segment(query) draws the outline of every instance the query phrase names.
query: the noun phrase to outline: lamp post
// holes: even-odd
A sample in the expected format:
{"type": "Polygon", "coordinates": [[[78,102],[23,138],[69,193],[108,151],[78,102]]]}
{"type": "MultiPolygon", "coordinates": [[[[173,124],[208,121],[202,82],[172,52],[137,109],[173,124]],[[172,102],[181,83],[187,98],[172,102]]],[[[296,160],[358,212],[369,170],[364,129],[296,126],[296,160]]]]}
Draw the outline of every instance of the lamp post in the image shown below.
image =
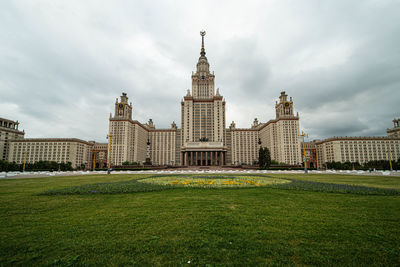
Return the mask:
{"type": "Polygon", "coordinates": [[[305,151],[305,145],[304,138],[309,136],[307,135],[309,134],[307,134],[302,131],[302,133],[298,136],[302,136],[303,143],[303,147],[304,163],[304,172],[307,173],[308,173],[307,166],[307,161],[305,151]]]}
{"type": "Polygon", "coordinates": [[[259,154],[258,161],[258,165],[260,169],[260,151],[262,143],[260,137],[258,140],[258,156],[259,154]]]}
{"type": "Polygon", "coordinates": [[[92,171],[96,170],[95,169],[96,155],[96,150],[93,150],[93,153],[92,162],[93,160],[92,165],[92,171]]]}
{"type": "Polygon", "coordinates": [[[316,159],[317,167],[316,165],[318,171],[319,168],[319,164],[318,153],[318,149],[316,146],[316,159]]]}
{"type": "Polygon", "coordinates": [[[393,171],[392,165],[391,154],[391,150],[390,149],[386,151],[389,153],[389,157],[390,171],[393,171]]]}
{"type": "Polygon", "coordinates": [[[24,157],[23,168],[23,172],[25,172],[26,158],[26,151],[27,153],[26,149],[27,149],[25,146],[24,157]]]}
{"type": "MultiPolygon", "coordinates": [[[[111,165],[111,141],[112,133],[110,132],[107,136],[108,142],[109,140],[108,145],[108,170],[110,169],[111,165]]],[[[109,171],[108,173],[110,173],[109,171]]]]}

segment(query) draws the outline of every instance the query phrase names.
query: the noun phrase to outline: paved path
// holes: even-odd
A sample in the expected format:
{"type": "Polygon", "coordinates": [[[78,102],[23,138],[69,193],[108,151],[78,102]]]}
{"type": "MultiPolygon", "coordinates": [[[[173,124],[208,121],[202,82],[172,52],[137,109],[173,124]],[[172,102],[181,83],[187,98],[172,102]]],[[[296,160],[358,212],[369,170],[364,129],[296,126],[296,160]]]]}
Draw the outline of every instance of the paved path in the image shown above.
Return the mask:
{"type": "MultiPolygon", "coordinates": [[[[193,169],[181,168],[183,169],[159,170],[133,171],[113,171],[111,175],[126,174],[209,174],[213,173],[218,174],[224,173],[231,174],[235,173],[242,174],[246,173],[259,174],[304,174],[303,170],[282,171],[256,170],[230,169],[193,169]]],[[[0,179],[32,178],[38,178],[56,176],[65,176],[86,175],[107,174],[107,171],[71,171],[69,172],[11,172],[7,173],[3,172],[0,173],[0,179]]],[[[355,175],[362,175],[385,176],[396,176],[400,177],[400,171],[377,171],[373,172],[363,171],[335,171],[331,170],[323,171],[317,171],[313,170],[308,172],[311,174],[332,174],[355,175]]]]}

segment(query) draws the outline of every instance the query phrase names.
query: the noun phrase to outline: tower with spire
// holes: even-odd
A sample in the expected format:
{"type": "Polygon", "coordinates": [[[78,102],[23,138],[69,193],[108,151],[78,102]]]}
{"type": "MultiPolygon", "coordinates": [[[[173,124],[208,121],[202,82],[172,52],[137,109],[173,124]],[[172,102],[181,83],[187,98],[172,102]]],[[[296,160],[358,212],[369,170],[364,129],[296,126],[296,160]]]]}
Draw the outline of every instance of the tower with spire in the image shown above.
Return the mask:
{"type": "MultiPolygon", "coordinates": [[[[225,127],[225,101],[219,91],[215,92],[215,77],[214,73],[210,71],[210,65],[206,56],[204,40],[206,32],[201,30],[201,45],[200,56],[196,65],[196,71],[192,73],[192,89],[188,91],[181,103],[181,112],[182,118],[181,122],[182,130],[182,151],[189,151],[191,146],[195,146],[206,149],[203,151],[191,151],[185,155],[193,155],[193,152],[205,153],[203,155],[210,155],[211,150],[218,151],[219,159],[221,164],[223,163],[222,158],[223,149],[226,148],[225,127]]],[[[210,159],[193,158],[197,163],[206,165],[210,159]]]]}
{"type": "Polygon", "coordinates": [[[294,115],[293,100],[283,91],[275,105],[276,118],[264,123],[255,118],[251,128],[237,128],[234,122],[226,129],[226,104],[219,88],[215,87],[215,77],[214,72],[210,70],[210,64],[206,56],[205,41],[206,31],[200,31],[201,43],[200,55],[191,76],[192,86],[185,91],[181,104],[181,129],[173,122],[170,128],[159,129],[151,118],[147,123],[142,123],[132,118],[133,104],[129,103],[127,94],[123,93],[120,99],[115,101],[115,111],[114,116],[110,115],[109,133],[110,139],[110,155],[111,165],[120,165],[124,162],[134,162],[138,163],[151,162],[156,165],[205,166],[214,166],[248,164],[253,164],[258,158],[260,146],[269,148],[272,159],[288,164],[297,165],[300,161],[300,146],[297,136],[299,125],[299,115],[294,115]]]}
{"type": "Polygon", "coordinates": [[[200,54],[196,67],[196,72],[192,74],[192,91],[193,97],[199,99],[203,99],[212,98],[214,95],[214,81],[215,77],[213,73],[210,72],[210,66],[207,59],[204,45],[204,41],[205,31],[201,31],[200,34],[202,38],[202,42],[200,54]]]}

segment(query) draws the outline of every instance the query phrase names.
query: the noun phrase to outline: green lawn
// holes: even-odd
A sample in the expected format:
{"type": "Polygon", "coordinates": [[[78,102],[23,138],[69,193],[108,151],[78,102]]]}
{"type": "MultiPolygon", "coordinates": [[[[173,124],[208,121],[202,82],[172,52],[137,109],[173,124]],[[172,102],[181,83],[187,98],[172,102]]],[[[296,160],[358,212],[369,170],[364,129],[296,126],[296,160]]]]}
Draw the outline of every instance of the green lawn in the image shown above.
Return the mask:
{"type": "MultiPolygon", "coordinates": [[[[400,196],[365,195],[287,190],[270,188],[212,189],[181,188],[163,191],[122,194],[95,194],[46,196],[38,194],[48,190],[101,182],[127,181],[146,176],[130,175],[58,177],[0,180],[0,265],[181,265],[207,265],[211,266],[232,265],[366,265],[396,266],[400,265],[400,196]]],[[[373,187],[399,188],[400,180],[396,177],[384,177],[329,175],[271,175],[276,178],[286,178],[334,183],[357,184],[373,187]]]]}
{"type": "MultiPolygon", "coordinates": [[[[298,174],[294,175],[290,173],[289,175],[285,175],[285,177],[302,180],[323,182],[343,184],[354,184],[366,186],[370,186],[380,188],[391,188],[400,189],[400,176],[372,176],[350,175],[333,175],[327,174],[298,174]]],[[[269,176],[276,177],[282,177],[282,175],[275,175],[273,174],[269,176]]]]}

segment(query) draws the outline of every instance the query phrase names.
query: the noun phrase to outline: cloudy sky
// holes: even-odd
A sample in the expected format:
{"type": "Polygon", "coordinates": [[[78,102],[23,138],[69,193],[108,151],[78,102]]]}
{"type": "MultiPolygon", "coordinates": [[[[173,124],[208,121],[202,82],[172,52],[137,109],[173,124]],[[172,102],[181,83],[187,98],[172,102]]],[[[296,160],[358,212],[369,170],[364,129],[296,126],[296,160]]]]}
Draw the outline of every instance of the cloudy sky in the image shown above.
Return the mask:
{"type": "Polygon", "coordinates": [[[264,122],[274,118],[274,104],[283,89],[293,98],[295,108],[300,114],[300,126],[313,139],[334,136],[356,136],[385,135],[386,128],[391,127],[393,118],[400,116],[400,1],[372,0],[331,0],[223,1],[98,1],[16,0],[0,1],[0,117],[20,121],[27,137],[74,137],[88,140],[105,141],[109,115],[114,109],[115,98],[126,92],[134,106],[133,118],[145,123],[151,117],[158,128],[169,127],[173,120],[180,126],[180,100],[191,86],[191,75],[199,56],[201,39],[198,31],[206,30],[206,50],[208,59],[216,76],[216,85],[227,102],[227,126],[233,119],[238,127],[249,127],[255,117],[264,122]]]}

